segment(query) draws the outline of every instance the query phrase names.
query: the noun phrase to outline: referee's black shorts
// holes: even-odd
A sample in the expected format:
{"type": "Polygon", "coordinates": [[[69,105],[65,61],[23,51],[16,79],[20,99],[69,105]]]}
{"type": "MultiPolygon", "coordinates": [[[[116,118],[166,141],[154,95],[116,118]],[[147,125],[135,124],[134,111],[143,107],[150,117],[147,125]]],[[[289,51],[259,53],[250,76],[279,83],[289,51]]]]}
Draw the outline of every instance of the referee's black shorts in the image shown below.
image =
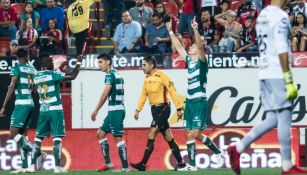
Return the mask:
{"type": "Polygon", "coordinates": [[[169,103],[165,103],[163,104],[158,105],[154,105],[151,107],[152,117],[153,115],[153,120],[151,124],[151,127],[158,127],[159,132],[164,131],[170,127],[169,124],[168,120],[170,116],[171,110],[170,105],[169,103]]]}

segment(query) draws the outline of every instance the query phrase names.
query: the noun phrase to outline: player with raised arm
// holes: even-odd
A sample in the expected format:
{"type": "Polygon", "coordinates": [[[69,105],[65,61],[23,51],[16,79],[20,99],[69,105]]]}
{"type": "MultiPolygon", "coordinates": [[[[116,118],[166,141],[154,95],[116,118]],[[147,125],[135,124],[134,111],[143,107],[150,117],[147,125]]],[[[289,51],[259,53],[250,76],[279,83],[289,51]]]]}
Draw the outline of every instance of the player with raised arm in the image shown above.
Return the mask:
{"type": "Polygon", "coordinates": [[[213,143],[211,139],[201,132],[206,128],[206,120],[208,108],[208,104],[206,94],[206,90],[208,67],[208,63],[205,56],[204,47],[201,41],[201,37],[198,31],[198,24],[194,18],[191,22],[191,24],[195,37],[195,42],[189,49],[188,55],[172,31],[171,21],[166,23],[171,39],[172,43],[181,57],[181,59],[185,59],[188,66],[188,86],[186,102],[184,117],[184,126],[186,130],[187,147],[188,151],[189,161],[190,166],[187,166],[187,170],[193,171],[197,171],[195,156],[196,152],[196,148],[195,139],[203,143],[213,151],[216,156],[217,163],[217,167],[221,167],[224,163],[224,153],[213,143]]]}
{"type": "Polygon", "coordinates": [[[105,160],[105,164],[96,170],[99,171],[103,171],[113,169],[113,165],[110,159],[109,146],[108,141],[106,137],[108,133],[112,134],[117,145],[119,156],[122,164],[122,168],[115,171],[120,172],[129,172],[130,170],[128,166],[127,154],[127,150],[125,142],[122,137],[123,133],[123,122],[125,117],[124,96],[124,81],[122,77],[117,70],[112,68],[112,59],[110,55],[106,54],[100,54],[97,59],[98,59],[98,65],[101,70],[106,73],[105,80],[105,88],[94,111],[91,116],[92,121],[95,121],[98,113],[100,109],[108,98],[108,113],[106,117],[103,122],[102,126],[98,129],[97,136],[105,160]]]}
{"type": "MultiPolygon", "coordinates": [[[[28,141],[26,134],[31,122],[31,115],[34,109],[34,104],[32,96],[33,84],[33,77],[36,72],[34,66],[29,64],[29,57],[28,50],[22,48],[17,50],[17,54],[18,64],[13,67],[11,71],[11,82],[8,88],[7,94],[0,112],[0,117],[6,116],[4,114],[6,108],[9,101],[13,96],[13,93],[15,93],[15,107],[11,117],[10,128],[10,138],[14,140],[20,147],[20,151],[22,163],[22,168],[12,172],[13,173],[20,173],[27,172],[28,164],[28,156],[32,149],[33,145],[28,141]]],[[[43,157],[45,153],[42,153],[38,161],[39,164],[35,165],[39,170],[42,166],[43,157]]]]}
{"type": "Polygon", "coordinates": [[[263,9],[257,19],[256,28],[257,35],[260,54],[260,58],[258,76],[260,83],[260,93],[262,106],[265,112],[266,118],[260,123],[254,126],[251,130],[238,144],[228,147],[227,151],[230,157],[230,163],[232,168],[235,173],[240,174],[240,155],[244,150],[247,147],[263,135],[273,129],[277,127],[278,131],[278,136],[280,147],[280,151],[282,159],[282,170],[281,174],[307,174],[307,170],[303,170],[292,164],[291,149],[291,123],[292,107],[293,101],[297,96],[297,87],[293,84],[292,74],[289,65],[289,59],[291,58],[290,35],[290,23],[289,16],[282,10],[288,0],[272,0],[270,5],[263,9]]]}
{"type": "Polygon", "coordinates": [[[34,80],[35,88],[39,96],[40,109],[38,122],[36,132],[36,136],[34,140],[32,156],[32,165],[29,167],[28,172],[35,172],[36,169],[33,163],[36,162],[37,157],[41,156],[41,146],[43,138],[49,138],[50,134],[52,134],[54,144],[53,149],[53,154],[55,162],[54,173],[62,173],[67,172],[60,167],[61,163],[62,145],[62,139],[65,135],[65,125],[64,114],[61,97],[60,90],[60,83],[63,81],[74,80],[77,76],[79,72],[82,59],[83,59],[83,55],[79,55],[76,66],[70,76],[64,73],[54,70],[54,66],[53,62],[52,57],[48,56],[44,56],[42,59],[42,71],[38,71],[34,76],[34,80]]]}

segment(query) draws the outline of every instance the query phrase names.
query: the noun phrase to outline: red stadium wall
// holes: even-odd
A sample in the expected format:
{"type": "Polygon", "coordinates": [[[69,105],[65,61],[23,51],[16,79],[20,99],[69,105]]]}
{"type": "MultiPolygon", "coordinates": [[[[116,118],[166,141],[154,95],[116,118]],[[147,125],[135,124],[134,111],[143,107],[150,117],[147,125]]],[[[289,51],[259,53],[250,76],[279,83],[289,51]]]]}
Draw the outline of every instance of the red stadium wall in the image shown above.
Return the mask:
{"type": "MultiPolygon", "coordinates": [[[[64,159],[62,163],[65,168],[71,170],[90,170],[95,169],[100,166],[104,162],[98,142],[96,138],[96,130],[75,130],[66,132],[67,136],[63,140],[63,155],[64,159]]],[[[273,130],[253,144],[241,156],[241,164],[243,168],[262,167],[280,167],[281,163],[281,156],[280,156],[276,130],[273,130]]],[[[0,170],[8,170],[15,169],[20,167],[20,156],[18,156],[18,151],[17,146],[12,140],[8,140],[8,131],[0,131],[0,137],[1,141],[0,148],[0,170]]],[[[167,144],[160,135],[156,138],[155,149],[148,163],[148,169],[173,169],[177,164],[169,149],[167,144]]],[[[142,157],[147,139],[147,130],[143,129],[133,130],[126,130],[124,137],[127,144],[129,162],[138,162],[142,157]]],[[[235,143],[248,133],[249,129],[216,129],[214,130],[208,130],[204,131],[219,147],[225,150],[229,145],[235,143]]],[[[196,157],[198,168],[216,168],[216,161],[210,150],[198,142],[197,145],[198,150],[196,157]]],[[[292,147],[293,161],[298,164],[299,158],[299,129],[292,129],[292,147]]],[[[46,139],[43,143],[43,149],[49,154],[44,165],[45,170],[53,168],[52,143],[52,139],[46,139]]],[[[187,160],[187,154],[184,134],[184,130],[175,129],[173,134],[179,145],[184,159],[187,160]]],[[[111,157],[112,162],[118,167],[120,163],[118,156],[117,149],[112,138],[108,137],[110,143],[111,157]]],[[[32,142],[35,131],[29,131],[29,137],[32,142]]],[[[224,167],[230,167],[228,156],[224,167]]]]}

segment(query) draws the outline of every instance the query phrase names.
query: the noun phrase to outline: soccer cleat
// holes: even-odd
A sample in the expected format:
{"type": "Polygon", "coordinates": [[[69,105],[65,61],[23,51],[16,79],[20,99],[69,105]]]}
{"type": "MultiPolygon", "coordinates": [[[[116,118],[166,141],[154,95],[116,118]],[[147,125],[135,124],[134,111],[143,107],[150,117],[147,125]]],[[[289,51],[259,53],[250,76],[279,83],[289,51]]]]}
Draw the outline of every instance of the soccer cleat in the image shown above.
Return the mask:
{"type": "Polygon", "coordinates": [[[186,166],[181,168],[177,168],[177,171],[197,171],[197,167],[196,166],[192,166],[188,164],[186,164],[186,166]]]}
{"type": "Polygon", "coordinates": [[[10,173],[14,174],[21,173],[25,173],[26,171],[26,169],[22,168],[18,169],[15,170],[10,172],[10,173]]]}
{"type": "Polygon", "coordinates": [[[281,174],[307,174],[307,170],[304,170],[300,168],[295,165],[289,170],[287,171],[282,171],[281,174]]]}
{"type": "Polygon", "coordinates": [[[100,167],[97,169],[95,170],[98,172],[102,172],[108,170],[112,170],[113,168],[113,164],[111,163],[109,164],[105,164],[100,167]]]}
{"type": "Polygon", "coordinates": [[[221,152],[222,153],[216,154],[215,155],[217,162],[217,167],[220,168],[224,165],[225,161],[225,155],[224,157],[225,153],[222,149],[221,152]]]}
{"type": "Polygon", "coordinates": [[[240,168],[240,153],[237,152],[236,147],[237,146],[230,146],[227,148],[227,152],[228,154],[230,159],[230,163],[231,167],[235,173],[239,175],[241,173],[240,168]]]}
{"type": "Polygon", "coordinates": [[[121,168],[117,170],[113,170],[112,172],[123,172],[121,173],[129,172],[130,171],[129,167],[125,168],[121,168]]]}
{"type": "Polygon", "coordinates": [[[47,155],[47,153],[46,152],[42,152],[40,156],[37,158],[36,165],[36,170],[41,170],[43,168],[43,164],[46,159],[47,155]]]}
{"type": "Polygon", "coordinates": [[[185,163],[178,163],[175,169],[175,171],[181,171],[181,170],[186,168],[186,166],[189,166],[185,163]]]}
{"type": "Polygon", "coordinates": [[[26,172],[31,173],[35,173],[35,165],[33,164],[31,164],[30,167],[29,166],[26,170],[26,172]]]}
{"type": "Polygon", "coordinates": [[[130,163],[130,166],[140,171],[146,171],[146,165],[139,163],[130,163]]]}
{"type": "Polygon", "coordinates": [[[61,167],[55,166],[54,169],[54,173],[67,173],[69,172],[65,170],[61,167]]]}

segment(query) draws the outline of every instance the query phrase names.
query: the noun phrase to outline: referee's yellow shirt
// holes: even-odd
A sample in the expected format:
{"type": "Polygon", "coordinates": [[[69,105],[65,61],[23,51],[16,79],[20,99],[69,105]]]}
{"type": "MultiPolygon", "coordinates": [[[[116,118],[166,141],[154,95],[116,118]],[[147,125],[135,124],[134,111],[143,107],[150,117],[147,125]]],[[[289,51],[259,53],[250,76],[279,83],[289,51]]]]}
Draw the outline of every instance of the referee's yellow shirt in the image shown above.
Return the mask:
{"type": "Polygon", "coordinates": [[[70,29],[73,34],[78,33],[83,31],[88,28],[89,28],[89,20],[90,8],[91,6],[94,2],[94,0],[77,0],[77,1],[73,3],[68,7],[67,12],[68,24],[70,29]]]}
{"type": "Polygon", "coordinates": [[[150,106],[165,103],[169,103],[171,97],[177,109],[183,107],[183,104],[180,102],[173,82],[163,71],[158,70],[152,75],[147,75],[145,79],[144,78],[144,83],[141,95],[140,94],[137,110],[141,111],[144,106],[147,96],[149,99],[150,106]]]}

